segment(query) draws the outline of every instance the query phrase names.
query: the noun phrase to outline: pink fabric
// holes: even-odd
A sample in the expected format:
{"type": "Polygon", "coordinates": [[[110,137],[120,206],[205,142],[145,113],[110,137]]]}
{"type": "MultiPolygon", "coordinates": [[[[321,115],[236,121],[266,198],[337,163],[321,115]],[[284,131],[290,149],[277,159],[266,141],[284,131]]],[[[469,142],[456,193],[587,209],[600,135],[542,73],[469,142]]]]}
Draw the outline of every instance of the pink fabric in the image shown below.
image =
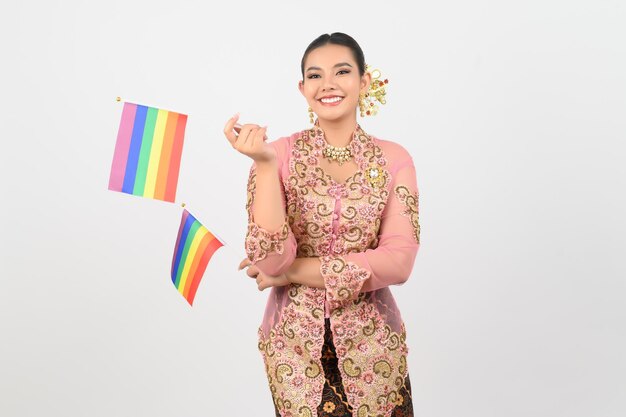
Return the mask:
{"type": "MultiPolygon", "coordinates": [[[[256,164],[254,161],[249,171],[248,188],[248,195],[246,208],[248,215],[248,229],[245,241],[245,247],[248,258],[264,272],[271,275],[279,275],[288,269],[295,257],[297,244],[296,239],[286,218],[283,224],[276,230],[269,230],[259,227],[254,220],[253,211],[254,201],[254,197],[256,189],[256,164]]],[[[280,170],[281,174],[276,173],[282,177],[282,167],[279,162],[285,159],[286,148],[278,146],[281,141],[275,141],[269,144],[274,146],[277,152],[280,170]]],[[[285,204],[284,188],[281,180],[282,200],[285,204]]]]}
{"type": "Polygon", "coordinates": [[[416,182],[415,168],[411,159],[406,159],[395,164],[392,170],[393,181],[391,187],[392,196],[382,212],[378,246],[374,249],[367,249],[362,252],[354,252],[344,255],[343,259],[347,262],[351,262],[372,273],[369,279],[364,282],[361,291],[372,291],[392,285],[402,285],[410,276],[419,247],[418,196],[418,188],[416,182]]]}
{"type": "Polygon", "coordinates": [[[262,271],[275,275],[287,269],[295,257],[318,257],[326,288],[314,288],[296,284],[272,288],[258,333],[260,350],[265,364],[272,396],[282,416],[309,414],[316,417],[324,381],[320,360],[325,318],[330,319],[339,365],[349,402],[356,413],[389,415],[407,370],[407,354],[405,327],[389,286],[403,284],[410,276],[419,247],[418,187],[412,158],[401,145],[369,135],[357,124],[350,146],[359,170],[343,183],[337,183],[318,165],[325,142],[323,129],[316,126],[278,139],[271,143],[277,151],[286,215],[285,224],[277,230],[267,231],[256,226],[250,212],[254,198],[254,163],[251,169],[248,187],[249,226],[246,241],[247,254],[262,271]]]}

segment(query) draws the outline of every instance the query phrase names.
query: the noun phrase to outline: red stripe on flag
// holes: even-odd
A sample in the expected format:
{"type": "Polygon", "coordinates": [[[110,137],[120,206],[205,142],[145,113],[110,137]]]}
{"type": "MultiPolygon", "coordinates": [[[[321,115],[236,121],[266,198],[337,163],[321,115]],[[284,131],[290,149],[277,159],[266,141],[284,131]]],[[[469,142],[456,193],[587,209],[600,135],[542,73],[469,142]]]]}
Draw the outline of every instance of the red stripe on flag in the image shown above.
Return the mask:
{"type": "Polygon", "coordinates": [[[177,184],[179,175],[180,163],[182,152],[184,138],[184,134],[187,120],[187,115],[183,114],[179,114],[174,141],[171,153],[170,162],[170,166],[168,172],[167,182],[164,200],[167,201],[174,202],[175,200],[177,184]]]}
{"type": "Polygon", "coordinates": [[[193,302],[199,284],[206,269],[207,265],[213,254],[218,248],[222,246],[221,242],[216,239],[212,239],[203,254],[200,262],[198,266],[198,269],[191,285],[187,299],[191,306],[193,302]]]}

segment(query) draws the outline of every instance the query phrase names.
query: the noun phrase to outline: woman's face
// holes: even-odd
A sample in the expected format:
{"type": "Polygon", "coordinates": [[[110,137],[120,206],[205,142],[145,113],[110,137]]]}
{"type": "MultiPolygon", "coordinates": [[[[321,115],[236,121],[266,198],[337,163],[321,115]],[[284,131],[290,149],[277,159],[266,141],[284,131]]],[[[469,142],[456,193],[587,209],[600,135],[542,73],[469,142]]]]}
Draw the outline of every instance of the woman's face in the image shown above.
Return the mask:
{"type": "Polygon", "coordinates": [[[362,78],[359,74],[359,69],[350,49],[346,46],[333,44],[327,44],[311,51],[304,62],[304,80],[299,82],[299,88],[314,112],[320,120],[337,120],[345,118],[356,118],[356,108],[358,108],[359,94],[368,90],[371,76],[366,72],[362,78]],[[320,100],[325,97],[336,97],[329,103],[325,103],[320,100]]]}

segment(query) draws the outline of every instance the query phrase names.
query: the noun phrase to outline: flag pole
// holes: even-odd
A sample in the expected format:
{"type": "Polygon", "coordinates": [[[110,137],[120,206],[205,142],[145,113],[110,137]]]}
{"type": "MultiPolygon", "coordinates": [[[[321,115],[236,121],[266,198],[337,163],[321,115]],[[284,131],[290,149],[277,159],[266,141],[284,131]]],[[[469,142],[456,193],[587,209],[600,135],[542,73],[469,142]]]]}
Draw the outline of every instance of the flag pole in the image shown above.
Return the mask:
{"type": "MultiPolygon", "coordinates": [[[[143,104],[147,107],[152,107],[164,110],[169,112],[181,114],[187,116],[190,114],[187,112],[178,111],[172,110],[169,109],[169,106],[155,106],[147,105],[143,104]]],[[[119,96],[116,97],[116,102],[126,102],[139,105],[140,102],[136,101],[130,101],[126,99],[124,99],[119,96]]]]}

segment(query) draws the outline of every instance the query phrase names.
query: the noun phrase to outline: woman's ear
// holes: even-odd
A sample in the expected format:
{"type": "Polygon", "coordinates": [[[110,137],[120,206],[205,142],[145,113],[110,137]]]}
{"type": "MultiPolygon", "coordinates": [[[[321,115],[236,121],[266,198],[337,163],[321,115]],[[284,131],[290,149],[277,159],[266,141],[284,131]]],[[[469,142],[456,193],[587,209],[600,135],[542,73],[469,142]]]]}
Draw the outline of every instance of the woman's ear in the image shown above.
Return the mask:
{"type": "Polygon", "coordinates": [[[298,86],[299,90],[304,97],[304,92],[303,81],[301,80],[298,81],[298,86]]]}
{"type": "Polygon", "coordinates": [[[365,72],[361,78],[360,87],[360,92],[364,93],[368,91],[371,83],[371,73],[369,72],[365,72]]]}

